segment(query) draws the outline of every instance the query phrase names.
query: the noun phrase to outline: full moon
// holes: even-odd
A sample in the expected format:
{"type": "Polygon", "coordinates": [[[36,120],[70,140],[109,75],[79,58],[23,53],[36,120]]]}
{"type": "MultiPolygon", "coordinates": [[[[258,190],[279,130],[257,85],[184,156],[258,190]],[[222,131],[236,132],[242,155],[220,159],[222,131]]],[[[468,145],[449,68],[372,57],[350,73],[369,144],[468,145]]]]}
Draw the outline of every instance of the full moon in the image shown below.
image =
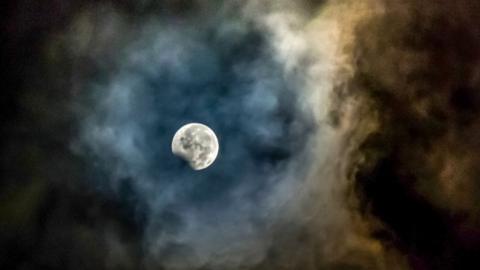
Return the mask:
{"type": "Polygon", "coordinates": [[[180,128],[174,135],[171,146],[173,154],[180,157],[189,163],[190,167],[195,170],[201,170],[210,166],[215,160],[218,154],[219,146],[217,138],[215,134],[208,126],[198,123],[189,123],[180,128]]]}

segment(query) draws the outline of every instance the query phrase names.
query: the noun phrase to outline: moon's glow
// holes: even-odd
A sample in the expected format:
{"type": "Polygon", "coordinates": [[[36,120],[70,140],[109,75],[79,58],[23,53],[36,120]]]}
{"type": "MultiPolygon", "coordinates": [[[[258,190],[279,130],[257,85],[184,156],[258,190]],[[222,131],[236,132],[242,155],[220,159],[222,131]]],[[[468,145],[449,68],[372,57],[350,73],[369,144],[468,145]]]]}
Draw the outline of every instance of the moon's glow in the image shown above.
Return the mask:
{"type": "Polygon", "coordinates": [[[173,138],[171,147],[172,149],[172,153],[186,160],[194,170],[201,170],[210,166],[215,160],[218,154],[219,147],[218,140],[215,134],[208,126],[197,123],[189,123],[180,128],[175,134],[173,138]]]}

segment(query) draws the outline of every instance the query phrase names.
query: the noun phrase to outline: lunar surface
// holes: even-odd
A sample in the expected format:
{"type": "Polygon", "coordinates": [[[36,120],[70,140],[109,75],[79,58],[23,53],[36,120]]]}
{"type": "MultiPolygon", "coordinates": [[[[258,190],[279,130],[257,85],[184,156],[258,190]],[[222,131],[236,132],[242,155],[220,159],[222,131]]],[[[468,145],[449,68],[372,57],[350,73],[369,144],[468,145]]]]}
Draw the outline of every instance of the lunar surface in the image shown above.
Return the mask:
{"type": "Polygon", "coordinates": [[[173,154],[182,158],[189,163],[192,169],[197,170],[201,170],[210,166],[215,160],[218,154],[219,146],[217,138],[215,134],[208,126],[197,123],[190,123],[185,125],[178,130],[174,136],[172,142],[172,152],[173,154]]]}

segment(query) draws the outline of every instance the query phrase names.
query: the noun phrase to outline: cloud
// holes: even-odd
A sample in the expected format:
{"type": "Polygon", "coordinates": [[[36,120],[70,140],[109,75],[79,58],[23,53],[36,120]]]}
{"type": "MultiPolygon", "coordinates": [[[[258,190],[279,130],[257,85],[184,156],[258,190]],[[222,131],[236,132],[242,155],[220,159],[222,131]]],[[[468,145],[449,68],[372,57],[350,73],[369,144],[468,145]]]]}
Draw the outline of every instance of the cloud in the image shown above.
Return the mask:
{"type": "MultiPolygon", "coordinates": [[[[360,94],[351,93],[363,85],[357,81],[365,68],[358,63],[363,44],[362,29],[383,19],[386,6],[370,1],[320,2],[314,7],[288,1],[230,1],[220,5],[198,2],[192,12],[164,13],[160,16],[143,15],[138,17],[112,6],[88,10],[80,14],[67,38],[75,57],[91,63],[94,75],[82,75],[76,83],[86,90],[76,106],[81,128],[73,147],[78,154],[88,159],[100,177],[93,177],[93,183],[108,196],[113,196],[130,210],[143,238],[142,259],[146,268],[185,269],[279,269],[336,269],[343,268],[378,269],[405,269],[405,260],[374,235],[381,226],[376,218],[358,213],[357,197],[353,195],[357,165],[362,159],[374,164],[375,160],[358,154],[359,145],[381,126],[371,115],[375,116],[374,103],[360,94]],[[218,134],[221,152],[215,164],[206,171],[194,172],[170,153],[170,142],[176,130],[188,121],[208,124],[218,134]]],[[[383,35],[375,32],[365,36],[365,43],[383,35]]],[[[386,79],[393,75],[374,74],[386,79]]],[[[368,200],[359,192],[361,203],[368,200]]]]}
{"type": "Polygon", "coordinates": [[[92,103],[80,104],[91,108],[82,115],[81,132],[75,148],[81,154],[92,157],[106,178],[99,178],[97,184],[123,200],[125,185],[138,203],[145,218],[140,224],[144,229],[144,259],[147,268],[188,269],[206,267],[214,269],[229,267],[251,267],[263,260],[273,239],[268,230],[283,216],[281,205],[292,204],[291,187],[302,184],[309,163],[307,147],[314,128],[313,116],[300,106],[297,80],[276,57],[267,33],[253,20],[225,6],[209,16],[195,16],[178,19],[152,18],[140,21],[135,34],[122,19],[122,14],[115,11],[106,12],[103,16],[112,16],[118,23],[95,25],[98,32],[110,33],[114,37],[124,32],[131,38],[119,45],[118,51],[94,56],[98,66],[109,62],[109,71],[100,70],[88,83],[92,103]],[[172,136],[179,127],[188,122],[200,122],[209,125],[218,134],[221,151],[217,161],[208,171],[194,172],[170,153],[169,147],[172,136]]]}
{"type": "Polygon", "coordinates": [[[381,225],[375,225],[377,238],[386,244],[395,246],[405,254],[413,268],[432,269],[460,269],[475,261],[471,255],[476,249],[466,248],[478,244],[476,240],[467,244],[464,238],[463,228],[477,227],[478,209],[476,205],[477,190],[475,182],[478,174],[475,168],[477,145],[471,140],[479,130],[475,120],[477,99],[478,78],[478,28],[473,9],[478,11],[478,6],[464,1],[449,3],[429,1],[420,3],[413,1],[398,3],[385,1],[385,11],[358,28],[357,32],[355,76],[351,82],[349,95],[353,99],[360,100],[355,119],[359,119],[352,140],[360,144],[351,169],[363,211],[373,220],[380,221],[381,225]]]}

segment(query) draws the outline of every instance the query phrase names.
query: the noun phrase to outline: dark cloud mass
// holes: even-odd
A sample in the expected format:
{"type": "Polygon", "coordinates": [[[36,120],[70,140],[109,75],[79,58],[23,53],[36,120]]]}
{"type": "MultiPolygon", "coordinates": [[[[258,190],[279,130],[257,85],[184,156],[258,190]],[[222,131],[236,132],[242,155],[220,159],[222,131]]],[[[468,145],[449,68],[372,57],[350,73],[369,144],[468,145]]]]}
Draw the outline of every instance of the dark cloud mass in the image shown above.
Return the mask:
{"type": "Polygon", "coordinates": [[[1,109],[0,269],[163,269],[168,270],[289,269],[293,270],[342,269],[477,269],[480,247],[479,168],[479,127],[477,119],[480,97],[480,4],[476,1],[352,1],[273,0],[223,1],[50,1],[45,3],[26,1],[8,1],[2,9],[0,53],[3,86],[1,109]],[[221,144],[218,159],[207,170],[195,171],[171,153],[170,142],[177,129],[189,122],[205,123],[215,131],[221,144]]]}
{"type": "Polygon", "coordinates": [[[378,123],[378,127],[360,144],[359,153],[364,160],[355,166],[355,188],[362,201],[361,209],[381,221],[385,225],[374,230],[374,235],[386,244],[397,248],[406,255],[413,269],[474,269],[478,267],[479,238],[478,177],[478,142],[479,74],[480,38],[478,13],[480,6],[477,1],[429,1],[425,2],[407,1],[400,3],[392,1],[386,3],[386,13],[369,21],[357,29],[356,74],[351,83],[355,95],[365,101],[366,117],[378,123]]]}

